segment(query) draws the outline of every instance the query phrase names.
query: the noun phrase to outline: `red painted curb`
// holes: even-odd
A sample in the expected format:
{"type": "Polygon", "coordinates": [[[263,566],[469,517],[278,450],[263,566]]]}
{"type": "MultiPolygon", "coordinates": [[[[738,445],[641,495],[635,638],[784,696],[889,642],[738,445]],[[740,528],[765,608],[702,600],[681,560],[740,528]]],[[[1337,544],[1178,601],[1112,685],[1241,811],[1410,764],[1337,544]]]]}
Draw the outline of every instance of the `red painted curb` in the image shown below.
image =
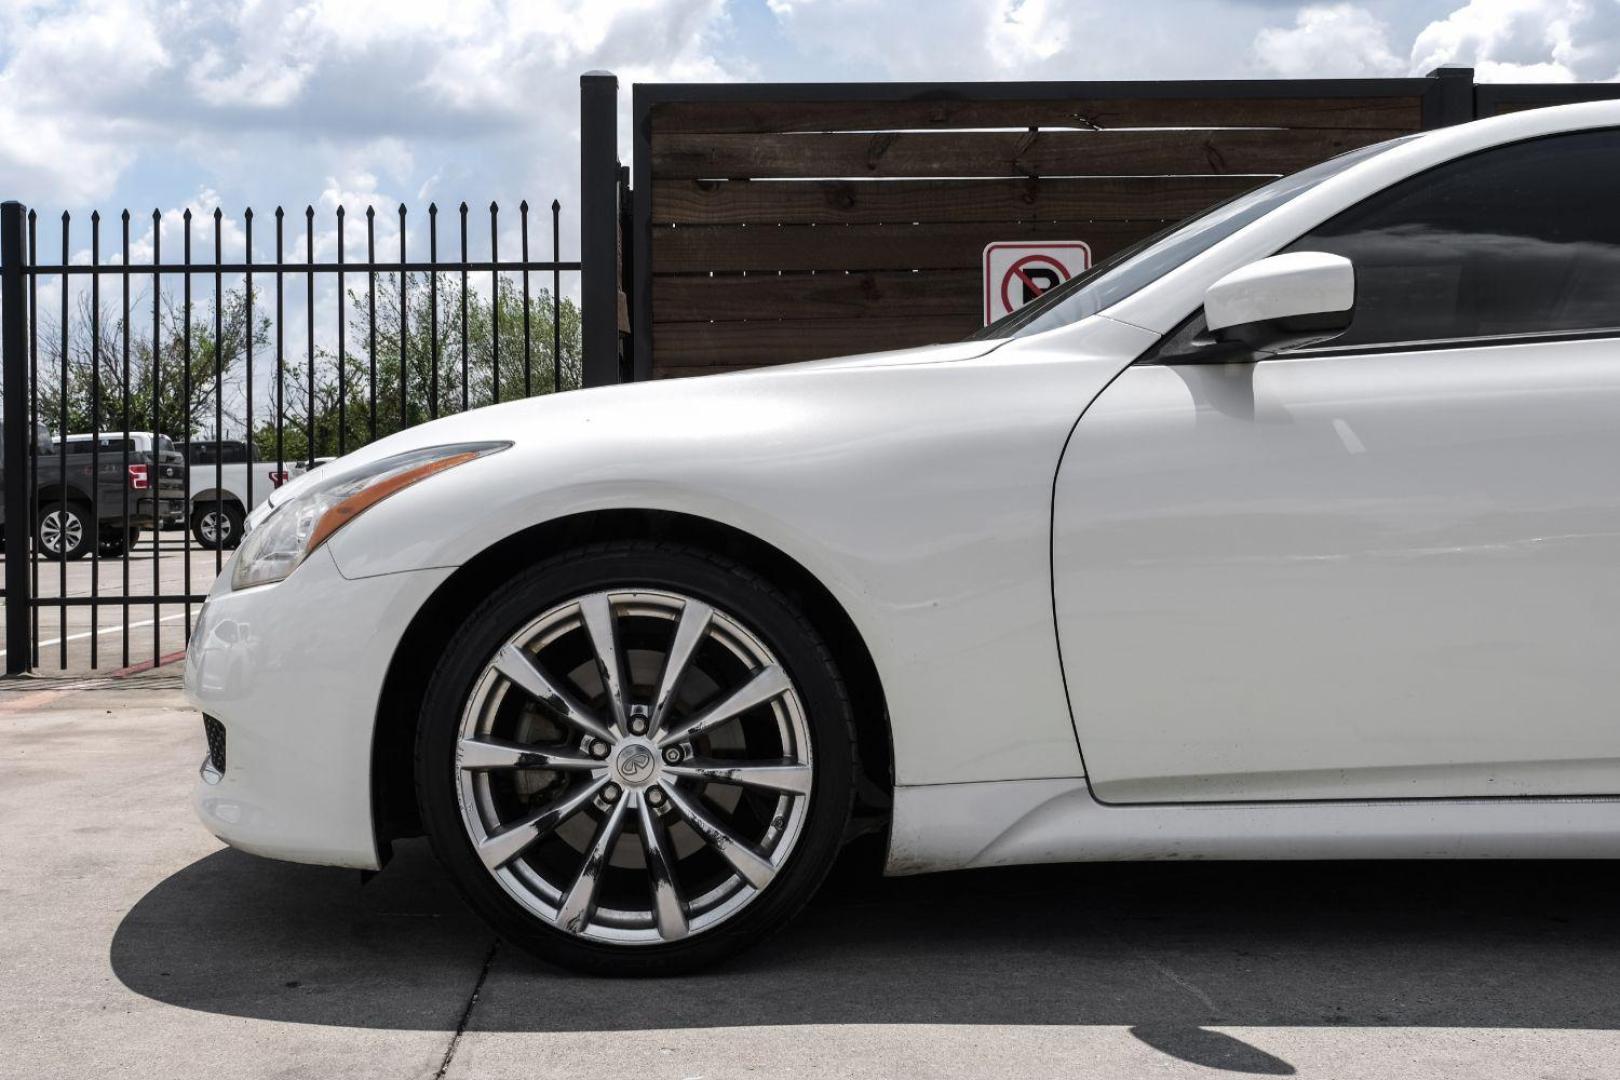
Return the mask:
{"type": "Polygon", "coordinates": [[[185,650],[181,650],[159,657],[156,661],[148,660],[108,673],[108,678],[122,678],[181,660],[185,655],[185,650]]]}

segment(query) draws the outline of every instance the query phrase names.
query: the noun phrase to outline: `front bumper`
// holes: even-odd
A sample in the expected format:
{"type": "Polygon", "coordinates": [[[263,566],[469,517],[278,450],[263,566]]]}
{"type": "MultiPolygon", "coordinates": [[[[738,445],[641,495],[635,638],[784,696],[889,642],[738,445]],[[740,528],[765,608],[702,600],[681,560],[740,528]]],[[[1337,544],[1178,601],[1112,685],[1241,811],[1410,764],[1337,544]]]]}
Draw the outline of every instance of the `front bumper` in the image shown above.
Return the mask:
{"type": "Polygon", "coordinates": [[[454,569],[441,568],[348,580],[325,546],[281,583],[234,592],[230,590],[231,565],[226,566],[204,607],[187,651],[185,691],[194,706],[223,725],[229,748],[226,769],[200,768],[193,801],[199,817],[216,836],[242,851],[292,861],[370,869],[380,868],[372,816],[371,779],[372,741],[379,695],[392,657],[413,615],[454,569]]]}

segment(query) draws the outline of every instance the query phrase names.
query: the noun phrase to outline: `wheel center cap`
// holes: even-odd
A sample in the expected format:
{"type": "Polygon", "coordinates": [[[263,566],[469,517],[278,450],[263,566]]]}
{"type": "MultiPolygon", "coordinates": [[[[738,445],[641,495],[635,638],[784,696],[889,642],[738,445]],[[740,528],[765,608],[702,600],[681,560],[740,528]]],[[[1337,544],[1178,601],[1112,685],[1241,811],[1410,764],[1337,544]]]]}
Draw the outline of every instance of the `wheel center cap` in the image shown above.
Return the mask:
{"type": "Polygon", "coordinates": [[[656,771],[658,759],[655,749],[649,742],[638,740],[623,743],[613,757],[612,767],[619,780],[626,786],[637,787],[649,782],[656,771]]]}

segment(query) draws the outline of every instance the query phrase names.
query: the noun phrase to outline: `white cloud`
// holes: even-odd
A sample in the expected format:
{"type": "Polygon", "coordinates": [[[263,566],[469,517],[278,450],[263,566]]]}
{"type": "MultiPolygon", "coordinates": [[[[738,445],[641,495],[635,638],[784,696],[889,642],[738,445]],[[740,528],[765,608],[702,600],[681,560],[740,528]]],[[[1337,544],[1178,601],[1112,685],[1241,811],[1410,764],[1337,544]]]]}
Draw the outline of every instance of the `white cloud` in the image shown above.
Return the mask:
{"type": "Polygon", "coordinates": [[[560,196],[571,218],[577,201],[578,75],[594,67],[615,70],[621,81],[620,147],[629,150],[629,85],[638,81],[961,79],[1125,79],[1417,74],[1443,63],[1473,64],[1482,79],[1605,79],[1620,76],[1620,0],[1373,0],[1289,4],[1269,0],[626,0],[0,0],[0,193],[48,208],[123,201],[138,206],[175,206],[176,194],[207,184],[231,207],[305,204],[395,199],[546,204],[560,196]]]}
{"type": "Polygon", "coordinates": [[[228,36],[222,41],[208,41],[188,66],[185,83],[198,100],[219,106],[273,109],[286,106],[299,99],[318,64],[322,38],[313,32],[313,14],[309,9],[253,0],[242,5],[226,23],[228,36]],[[240,43],[252,43],[246,51],[236,46],[240,43]]]}
{"type": "Polygon", "coordinates": [[[55,201],[81,204],[107,194],[121,173],[134,162],[137,149],[126,142],[114,126],[103,123],[82,123],[69,116],[44,115],[29,109],[26,102],[6,95],[6,83],[0,78],[0,172],[8,196],[36,197],[48,193],[55,201]]]}
{"type": "Polygon", "coordinates": [[[1091,46],[1078,44],[1077,23],[1102,17],[1102,13],[1060,0],[935,0],[921,7],[884,0],[768,0],[767,7],[789,39],[802,51],[860,67],[864,78],[938,79],[1084,77],[1079,70],[1097,61],[1091,46]]]}
{"type": "Polygon", "coordinates": [[[1017,69],[1033,61],[1046,61],[1066,51],[1070,41],[1070,22],[1055,12],[1048,0],[998,0],[989,10],[988,41],[991,53],[1000,67],[1007,69],[1017,69]]]}
{"type": "MultiPolygon", "coordinates": [[[[210,184],[231,200],[309,197],[324,187],[358,194],[372,189],[349,179],[367,175],[398,191],[466,185],[444,194],[479,199],[525,195],[548,203],[554,193],[571,205],[577,181],[578,75],[594,67],[618,70],[622,80],[727,80],[751,69],[722,60],[730,34],[726,0],[253,0],[189,0],[88,0],[51,3],[0,3],[0,192],[43,204],[97,202],[113,195],[129,171],[176,172],[210,184]]],[[[628,150],[628,123],[621,120],[622,142],[628,150]]]]}
{"type": "Polygon", "coordinates": [[[1407,49],[1393,39],[1389,25],[1371,12],[1370,5],[1346,2],[1307,5],[1296,12],[1292,26],[1262,28],[1254,37],[1253,56],[1261,72],[1289,77],[1356,75],[1422,75],[1442,65],[1473,66],[1478,82],[1547,82],[1614,78],[1620,71],[1620,0],[1467,0],[1441,5],[1440,17],[1420,24],[1407,49]]]}
{"type": "Polygon", "coordinates": [[[20,9],[4,28],[17,47],[3,73],[9,96],[102,109],[115,108],[124,95],[146,86],[169,70],[173,60],[145,4],[137,0],[99,0],[79,6],[43,6],[20,9]]]}
{"type": "Polygon", "coordinates": [[[1412,70],[1427,71],[1444,64],[1473,65],[1479,81],[1566,82],[1575,80],[1584,50],[1577,42],[1578,31],[1593,18],[1593,5],[1585,0],[1472,0],[1444,18],[1433,22],[1418,34],[1412,49],[1412,70]]]}
{"type": "Polygon", "coordinates": [[[28,4],[9,9],[0,28],[6,40],[20,43],[0,73],[0,174],[22,190],[43,189],[66,199],[81,200],[105,191],[136,156],[129,127],[118,114],[118,103],[128,95],[138,94],[170,68],[171,59],[140,4],[108,1],[71,10],[28,4]]]}
{"type": "Polygon", "coordinates": [[[1262,29],[1256,37],[1253,51],[1262,70],[1285,77],[1344,77],[1403,75],[1406,64],[1390,45],[1387,25],[1364,9],[1349,3],[1304,7],[1296,15],[1293,27],[1262,29]]]}

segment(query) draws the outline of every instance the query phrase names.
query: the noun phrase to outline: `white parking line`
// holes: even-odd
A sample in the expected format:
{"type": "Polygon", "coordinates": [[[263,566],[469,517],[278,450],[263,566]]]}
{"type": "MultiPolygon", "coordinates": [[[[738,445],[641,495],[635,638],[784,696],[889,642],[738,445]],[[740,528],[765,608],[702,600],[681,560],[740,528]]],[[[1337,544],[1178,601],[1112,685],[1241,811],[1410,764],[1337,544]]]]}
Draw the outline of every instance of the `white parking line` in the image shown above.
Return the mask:
{"type": "MultiPolygon", "coordinates": [[[[39,642],[38,647],[42,649],[54,645],[88,638],[92,636],[92,631],[86,631],[70,635],[65,638],[55,638],[39,642]]],[[[131,630],[184,617],[185,612],[179,612],[156,619],[149,619],[128,624],[131,630]]],[[[98,626],[94,632],[99,635],[108,635],[122,632],[124,628],[120,623],[107,626],[98,626]]],[[[0,649],[0,656],[6,655],[6,649],[0,649]]]]}

